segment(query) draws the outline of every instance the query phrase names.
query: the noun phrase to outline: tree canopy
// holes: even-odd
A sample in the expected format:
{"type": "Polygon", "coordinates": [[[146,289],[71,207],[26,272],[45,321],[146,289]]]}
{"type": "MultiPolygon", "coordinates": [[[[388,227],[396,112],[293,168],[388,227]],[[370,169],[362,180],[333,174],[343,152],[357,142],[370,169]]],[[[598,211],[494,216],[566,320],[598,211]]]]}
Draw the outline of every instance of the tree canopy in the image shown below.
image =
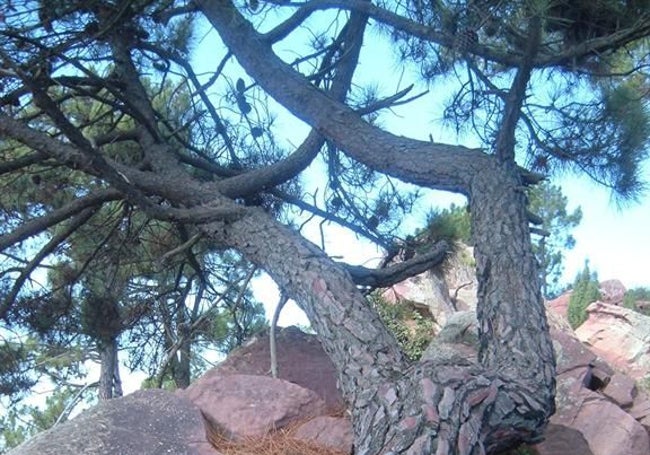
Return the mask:
{"type": "Polygon", "coordinates": [[[339,383],[354,422],[356,453],[463,454],[491,453],[539,438],[553,410],[555,363],[540,289],[539,270],[531,244],[530,222],[537,219],[528,206],[527,189],[552,173],[568,170],[585,173],[626,199],[642,190],[638,169],[645,156],[650,124],[647,105],[649,1],[468,0],[464,1],[345,1],[115,0],[10,0],[0,10],[0,177],[2,181],[0,243],[2,254],[0,315],[4,331],[15,330],[24,338],[24,326],[43,313],[49,326],[77,316],[86,335],[103,347],[125,326],[149,330],[171,313],[176,336],[161,342],[169,355],[213,314],[203,303],[245,295],[245,288],[228,285],[260,267],[304,310],[339,372],[339,383]],[[444,240],[430,239],[429,247],[402,263],[375,270],[339,263],[301,235],[310,220],[337,224],[376,243],[389,252],[404,245],[399,228],[421,191],[450,191],[467,197],[478,279],[479,363],[458,357],[421,361],[409,360],[358,288],[385,286],[439,264],[450,246],[444,240]],[[430,102],[451,128],[475,138],[470,146],[400,136],[384,125],[385,113],[411,100],[447,92],[443,105],[435,98],[430,102]],[[311,128],[303,139],[286,140],[274,114],[277,104],[311,128]],[[374,74],[403,73],[393,93],[364,84],[361,70],[366,64],[374,74]],[[402,69],[386,58],[372,58],[372,40],[390,42],[402,69]],[[203,319],[191,310],[190,295],[209,316],[203,319]],[[222,275],[218,267],[231,260],[238,264],[222,275]]]}

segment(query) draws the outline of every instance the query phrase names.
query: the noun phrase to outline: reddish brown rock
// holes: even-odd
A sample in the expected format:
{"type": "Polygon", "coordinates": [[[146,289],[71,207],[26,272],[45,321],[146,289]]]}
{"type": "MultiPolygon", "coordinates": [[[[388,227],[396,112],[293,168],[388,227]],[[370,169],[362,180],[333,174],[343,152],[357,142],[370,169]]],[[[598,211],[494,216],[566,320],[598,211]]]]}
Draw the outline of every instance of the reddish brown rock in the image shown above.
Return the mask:
{"type": "Polygon", "coordinates": [[[243,375],[218,375],[212,374],[201,378],[185,390],[178,393],[186,397],[198,406],[210,421],[216,424],[226,437],[263,436],[274,430],[280,429],[293,422],[303,420],[324,414],[327,408],[325,402],[314,392],[284,380],[261,376],[243,375]]]}
{"type": "Polygon", "coordinates": [[[633,379],[623,374],[616,373],[611,376],[610,381],[603,390],[603,394],[608,398],[624,409],[630,408],[633,404],[637,393],[636,383],[633,379]]]}
{"type": "Polygon", "coordinates": [[[69,421],[40,434],[8,453],[8,455],[61,455],[65,454],[102,455],[156,455],[165,454],[188,455],[220,455],[207,442],[203,418],[199,410],[190,402],[184,398],[163,390],[143,390],[125,397],[106,401],[69,421]]]}
{"type": "Polygon", "coordinates": [[[566,320],[567,318],[568,305],[570,299],[571,291],[569,291],[552,300],[547,302],[547,307],[549,308],[566,320]]]}
{"type": "Polygon", "coordinates": [[[644,426],[644,427],[650,435],[650,396],[644,393],[639,393],[636,397],[632,406],[629,410],[628,413],[644,426]]]}
{"type": "Polygon", "coordinates": [[[545,433],[545,440],[534,447],[538,455],[594,455],[581,432],[573,428],[563,425],[549,424],[545,433]]]}
{"type": "Polygon", "coordinates": [[[572,427],[578,429],[589,443],[594,455],[650,455],[650,442],[648,434],[640,423],[613,403],[601,399],[584,401],[575,419],[571,424],[572,427]]]}
{"type": "Polygon", "coordinates": [[[576,336],[583,342],[596,354],[601,357],[617,370],[637,380],[642,378],[650,372],[650,318],[627,308],[596,301],[587,308],[588,320],[576,329],[576,336]]]}
{"type": "Polygon", "coordinates": [[[354,435],[352,425],[349,419],[341,417],[320,416],[309,421],[297,428],[293,436],[298,439],[301,439],[316,443],[321,446],[346,453],[352,453],[354,435]]]}
{"type": "MultiPolygon", "coordinates": [[[[295,327],[287,327],[278,331],[277,338],[277,351],[278,377],[301,386],[317,393],[327,404],[329,410],[339,410],[344,407],[342,397],[337,388],[337,375],[335,367],[321,346],[316,336],[305,333],[295,327]]],[[[269,339],[267,334],[261,334],[242,347],[233,352],[227,359],[214,369],[206,373],[204,377],[208,377],[212,375],[241,374],[270,376],[270,362],[269,339]]]]}
{"type": "Polygon", "coordinates": [[[600,299],[602,302],[614,305],[621,305],[623,301],[626,290],[625,286],[618,280],[614,279],[600,282],[599,287],[599,291],[601,295],[600,299]]]}

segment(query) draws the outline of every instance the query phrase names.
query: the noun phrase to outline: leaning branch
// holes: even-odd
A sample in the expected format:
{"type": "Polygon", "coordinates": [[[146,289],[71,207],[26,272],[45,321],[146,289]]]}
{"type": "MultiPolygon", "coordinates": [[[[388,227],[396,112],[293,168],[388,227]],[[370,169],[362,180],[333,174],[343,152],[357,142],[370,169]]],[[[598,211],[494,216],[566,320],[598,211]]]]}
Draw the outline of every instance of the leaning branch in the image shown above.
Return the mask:
{"type": "Polygon", "coordinates": [[[0,237],[0,251],[12,245],[22,241],[32,236],[36,235],[53,226],[88,208],[96,207],[106,202],[118,200],[122,198],[121,192],[111,189],[107,189],[98,191],[87,196],[77,199],[70,203],[41,217],[36,218],[25,223],[9,233],[0,237]]]}
{"type": "Polygon", "coordinates": [[[0,304],[0,319],[4,319],[13,304],[24,284],[31,274],[47,256],[54,252],[64,241],[91,218],[95,212],[95,208],[88,208],[73,218],[67,226],[60,232],[53,236],[51,240],[46,244],[26,266],[21,272],[14,282],[12,289],[0,304]]]}
{"type": "Polygon", "coordinates": [[[445,241],[441,241],[436,243],[432,250],[422,255],[418,255],[410,260],[393,265],[386,268],[376,269],[372,269],[360,266],[345,265],[346,269],[351,276],[355,284],[374,288],[391,286],[439,265],[446,259],[450,249],[449,244],[445,241]]]}

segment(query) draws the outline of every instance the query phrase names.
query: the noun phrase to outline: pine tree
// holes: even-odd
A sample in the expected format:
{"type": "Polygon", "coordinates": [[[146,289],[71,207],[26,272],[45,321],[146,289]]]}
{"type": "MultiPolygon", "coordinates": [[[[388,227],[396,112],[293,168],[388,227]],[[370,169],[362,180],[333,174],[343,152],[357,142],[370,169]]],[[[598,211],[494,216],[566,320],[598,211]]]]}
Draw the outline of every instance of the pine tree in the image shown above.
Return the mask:
{"type": "MultiPolygon", "coordinates": [[[[650,27],[648,1],[456,1],[323,4],[263,3],[252,8],[226,0],[196,0],[190,4],[157,0],[39,2],[38,14],[27,0],[12,0],[12,10],[0,18],[0,173],[3,191],[0,248],[3,252],[0,317],[6,327],[33,313],[30,302],[37,271],[48,267],[64,254],[78,231],[111,204],[119,203],[137,212],[142,222],[187,229],[186,242],[160,242],[186,254],[197,234],[207,251],[232,251],[246,262],[266,270],[284,294],[301,304],[339,373],[339,383],[353,420],[356,453],[462,454],[493,453],[539,438],[554,409],[555,363],[532,244],[526,189],[547,174],[568,170],[587,174],[625,199],[633,198],[640,191],[639,164],[646,158],[649,116],[645,103],[647,44],[650,27]],[[479,362],[411,362],[358,289],[390,284],[439,264],[450,245],[441,240],[403,264],[377,270],[341,265],[328,256],[325,237],[317,247],[302,236],[306,222],[335,223],[388,249],[394,246],[394,235],[421,191],[447,190],[467,197],[478,282],[479,362]],[[472,147],[405,137],[385,129],[381,113],[419,96],[407,88],[396,93],[365,87],[355,69],[371,64],[362,40],[388,33],[410,79],[419,69],[421,87],[434,81],[448,97],[443,108],[432,98],[428,106],[457,131],[472,135],[472,147]],[[269,96],[313,129],[302,142],[280,139],[269,96]],[[218,33],[208,34],[210,57],[199,62],[192,56],[191,23],[200,16],[218,33]],[[96,104],[96,115],[84,117],[68,108],[76,103],[96,104]],[[185,98],[188,107],[180,118],[169,110],[176,96],[185,98]],[[170,83],[179,88],[165,104],[157,97],[170,83]],[[296,40],[292,55],[282,54],[281,40],[296,40]],[[314,169],[326,170],[326,178],[314,183],[314,169]],[[314,8],[329,10],[312,21],[314,8]]],[[[40,322],[47,323],[69,308],[69,300],[58,298],[40,322]]],[[[372,60],[372,74],[384,76],[395,69],[386,57],[372,60]]],[[[167,303],[184,306],[177,290],[167,303]]],[[[143,257],[151,268],[160,255],[143,257]]]]}
{"type": "Polygon", "coordinates": [[[567,314],[570,325],[574,329],[578,327],[587,320],[587,314],[586,310],[588,305],[600,299],[599,284],[596,272],[591,272],[587,261],[582,271],[578,273],[574,282],[567,310],[567,314]]]}

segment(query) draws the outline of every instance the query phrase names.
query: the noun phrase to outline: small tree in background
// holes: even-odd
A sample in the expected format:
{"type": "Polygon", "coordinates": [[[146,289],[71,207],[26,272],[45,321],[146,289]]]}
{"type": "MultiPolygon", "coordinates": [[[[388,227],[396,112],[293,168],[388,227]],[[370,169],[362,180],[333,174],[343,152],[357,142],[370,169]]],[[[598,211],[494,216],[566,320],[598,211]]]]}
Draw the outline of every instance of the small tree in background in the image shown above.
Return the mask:
{"type": "Polygon", "coordinates": [[[600,298],[599,285],[597,273],[590,270],[588,262],[585,262],[584,268],[577,276],[573,285],[573,289],[568,306],[568,318],[571,326],[574,330],[587,320],[586,308],[591,303],[595,302],[600,298]]]}
{"type": "Polygon", "coordinates": [[[548,182],[544,182],[531,189],[528,193],[530,211],[540,218],[540,229],[549,235],[541,235],[537,241],[533,240],[533,250],[539,263],[542,286],[542,292],[545,298],[549,299],[559,295],[561,289],[559,282],[563,269],[564,251],[572,249],[575,245],[575,240],[571,233],[572,229],[578,226],[582,218],[582,212],[580,207],[570,212],[567,208],[568,202],[567,198],[562,192],[561,188],[548,182]]]}
{"type": "Polygon", "coordinates": [[[639,307],[638,302],[642,301],[646,302],[650,302],[650,288],[646,287],[638,287],[631,289],[627,290],[624,296],[623,305],[626,308],[631,309],[640,313],[647,316],[650,316],[650,307],[646,305],[640,306],[639,307]]]}

